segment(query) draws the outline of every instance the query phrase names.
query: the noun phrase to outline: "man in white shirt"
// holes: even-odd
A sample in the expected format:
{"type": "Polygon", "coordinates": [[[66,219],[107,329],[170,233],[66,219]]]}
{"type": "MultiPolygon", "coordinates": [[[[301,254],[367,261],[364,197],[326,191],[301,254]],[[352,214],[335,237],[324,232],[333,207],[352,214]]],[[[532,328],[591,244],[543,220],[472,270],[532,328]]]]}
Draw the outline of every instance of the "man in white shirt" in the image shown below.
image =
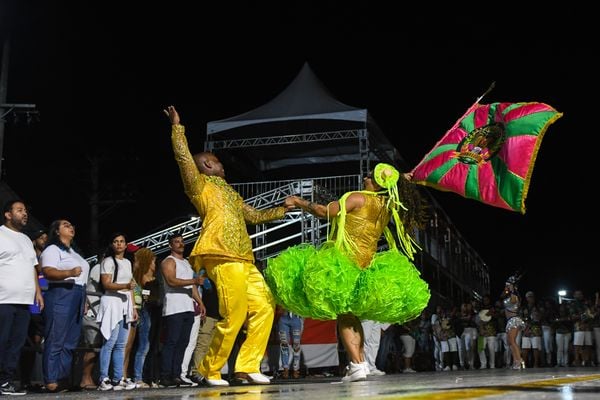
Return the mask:
{"type": "Polygon", "coordinates": [[[161,352],[161,376],[159,384],[164,387],[179,386],[185,386],[189,384],[181,380],[181,368],[186,348],[189,342],[190,334],[194,320],[194,299],[198,305],[201,315],[205,314],[206,310],[198,291],[197,287],[203,284],[205,277],[194,277],[193,269],[189,263],[184,257],[185,244],[181,234],[176,233],[169,238],[169,245],[172,252],[161,262],[161,270],[164,281],[163,308],[162,312],[163,324],[166,333],[165,342],[161,352]]]}
{"type": "Polygon", "coordinates": [[[0,226],[0,322],[0,376],[0,395],[22,395],[26,393],[15,388],[13,381],[21,351],[27,337],[30,315],[28,306],[36,303],[42,310],[45,304],[38,284],[36,266],[38,262],[31,240],[21,232],[27,223],[28,215],[24,202],[19,200],[11,200],[3,207],[4,225],[0,226]]]}

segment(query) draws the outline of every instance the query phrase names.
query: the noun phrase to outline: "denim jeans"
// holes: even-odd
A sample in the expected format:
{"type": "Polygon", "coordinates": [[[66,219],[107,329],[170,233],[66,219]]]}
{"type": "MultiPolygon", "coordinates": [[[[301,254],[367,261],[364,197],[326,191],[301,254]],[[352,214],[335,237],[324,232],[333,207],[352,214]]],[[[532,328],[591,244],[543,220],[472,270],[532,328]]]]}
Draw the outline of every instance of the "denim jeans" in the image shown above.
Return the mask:
{"type": "Polygon", "coordinates": [[[303,319],[297,315],[292,315],[288,312],[285,312],[279,319],[278,324],[278,328],[280,339],[280,355],[282,367],[288,370],[290,357],[289,350],[289,346],[292,345],[293,353],[293,370],[299,370],[300,364],[301,337],[303,329],[303,319]]]}
{"type": "Polygon", "coordinates": [[[144,364],[150,347],[150,340],[149,340],[151,325],[151,318],[147,307],[143,307],[139,315],[139,319],[137,329],[137,346],[134,358],[134,375],[133,373],[134,382],[142,381],[144,364]]]}
{"type": "Polygon", "coordinates": [[[46,384],[70,379],[72,365],[73,353],[79,342],[82,328],[82,322],[85,293],[85,286],[66,284],[51,284],[45,296],[45,307],[43,311],[45,322],[45,337],[43,359],[43,370],[44,380],[46,384]]]}
{"type": "Polygon", "coordinates": [[[109,377],[109,368],[112,357],[113,375],[112,382],[119,382],[123,377],[124,354],[129,332],[129,326],[123,318],[111,332],[111,336],[103,345],[100,352],[100,382],[109,377]]]}

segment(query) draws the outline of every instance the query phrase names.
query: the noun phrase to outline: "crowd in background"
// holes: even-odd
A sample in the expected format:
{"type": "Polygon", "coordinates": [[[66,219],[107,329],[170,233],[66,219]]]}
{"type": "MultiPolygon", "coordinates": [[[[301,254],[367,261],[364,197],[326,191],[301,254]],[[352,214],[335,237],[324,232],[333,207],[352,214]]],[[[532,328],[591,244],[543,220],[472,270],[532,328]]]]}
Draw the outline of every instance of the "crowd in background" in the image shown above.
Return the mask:
{"type": "MultiPolygon", "coordinates": [[[[185,245],[180,234],[169,238],[170,255],[158,263],[156,255],[149,249],[129,244],[124,233],[112,234],[99,263],[91,267],[78,253],[74,242],[75,228],[68,220],[57,220],[51,224],[48,231],[29,232],[28,242],[17,236],[21,247],[29,245],[33,251],[25,261],[31,264],[37,286],[17,287],[17,291],[42,292],[42,299],[36,296],[36,304],[25,306],[9,304],[15,299],[0,296],[0,311],[4,317],[28,315],[25,336],[29,345],[19,355],[20,371],[11,378],[11,360],[2,359],[2,388],[18,376],[23,386],[32,387],[32,373],[40,362],[44,390],[54,392],[73,387],[73,355],[82,368],[78,385],[81,389],[122,390],[157,387],[195,386],[203,381],[196,370],[207,351],[216,323],[220,318],[214,282],[206,277],[204,271],[194,272],[184,256],[185,245]]],[[[418,318],[403,325],[378,324],[373,321],[363,321],[365,336],[365,357],[370,365],[370,374],[409,373],[420,371],[447,371],[511,367],[511,352],[507,345],[506,320],[502,301],[487,295],[458,306],[447,307],[430,305],[418,318]]],[[[577,289],[573,298],[560,304],[550,299],[539,300],[532,291],[526,292],[519,311],[526,327],[518,334],[517,342],[527,368],[582,366],[595,366],[600,362],[600,300],[597,292],[593,300],[577,289]]],[[[299,379],[304,375],[301,338],[304,329],[303,318],[279,307],[273,329],[281,349],[277,362],[267,361],[263,372],[280,379],[299,379]]],[[[22,202],[15,202],[5,209],[6,224],[24,227],[26,211],[22,202]]],[[[20,324],[10,325],[3,323],[2,342],[11,344],[21,331],[20,324]]],[[[242,328],[230,358],[230,366],[236,358],[236,350],[245,339],[242,328]]],[[[4,225],[0,234],[13,235],[4,225]]],[[[344,354],[340,349],[340,365],[345,365],[344,354]]]]}

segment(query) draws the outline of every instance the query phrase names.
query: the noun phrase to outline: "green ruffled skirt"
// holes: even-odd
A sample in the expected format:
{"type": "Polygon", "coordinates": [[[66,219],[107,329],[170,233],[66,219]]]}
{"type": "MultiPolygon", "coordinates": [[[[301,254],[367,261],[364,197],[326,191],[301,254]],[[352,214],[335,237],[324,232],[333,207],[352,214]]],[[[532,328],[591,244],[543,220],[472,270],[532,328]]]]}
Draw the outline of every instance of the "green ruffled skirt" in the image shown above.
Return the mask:
{"type": "Polygon", "coordinates": [[[429,285],[420,277],[420,273],[407,257],[395,249],[377,253],[367,268],[361,269],[351,259],[334,247],[331,242],[327,242],[319,249],[307,244],[290,247],[275,257],[268,260],[265,277],[278,303],[294,313],[302,316],[320,320],[334,320],[340,314],[352,313],[360,319],[402,324],[417,317],[427,305],[430,298],[429,285]]]}

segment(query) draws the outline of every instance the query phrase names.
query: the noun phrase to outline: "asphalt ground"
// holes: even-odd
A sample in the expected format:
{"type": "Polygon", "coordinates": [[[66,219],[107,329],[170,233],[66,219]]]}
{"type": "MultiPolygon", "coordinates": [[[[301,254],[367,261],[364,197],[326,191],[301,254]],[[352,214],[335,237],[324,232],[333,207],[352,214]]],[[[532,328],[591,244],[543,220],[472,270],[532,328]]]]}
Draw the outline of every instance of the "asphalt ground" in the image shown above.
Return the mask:
{"type": "Polygon", "coordinates": [[[307,400],[364,398],[369,399],[432,399],[436,400],[457,399],[525,399],[529,400],[546,399],[600,399],[600,368],[541,368],[537,369],[513,370],[502,369],[441,372],[424,372],[408,374],[395,374],[372,378],[362,382],[341,383],[338,377],[312,377],[293,380],[275,380],[269,385],[250,385],[225,387],[165,388],[102,392],[95,390],[58,393],[29,393],[24,397],[42,399],[52,398],[69,399],[186,399],[219,398],[223,399],[266,400],[298,399],[307,400]]]}

